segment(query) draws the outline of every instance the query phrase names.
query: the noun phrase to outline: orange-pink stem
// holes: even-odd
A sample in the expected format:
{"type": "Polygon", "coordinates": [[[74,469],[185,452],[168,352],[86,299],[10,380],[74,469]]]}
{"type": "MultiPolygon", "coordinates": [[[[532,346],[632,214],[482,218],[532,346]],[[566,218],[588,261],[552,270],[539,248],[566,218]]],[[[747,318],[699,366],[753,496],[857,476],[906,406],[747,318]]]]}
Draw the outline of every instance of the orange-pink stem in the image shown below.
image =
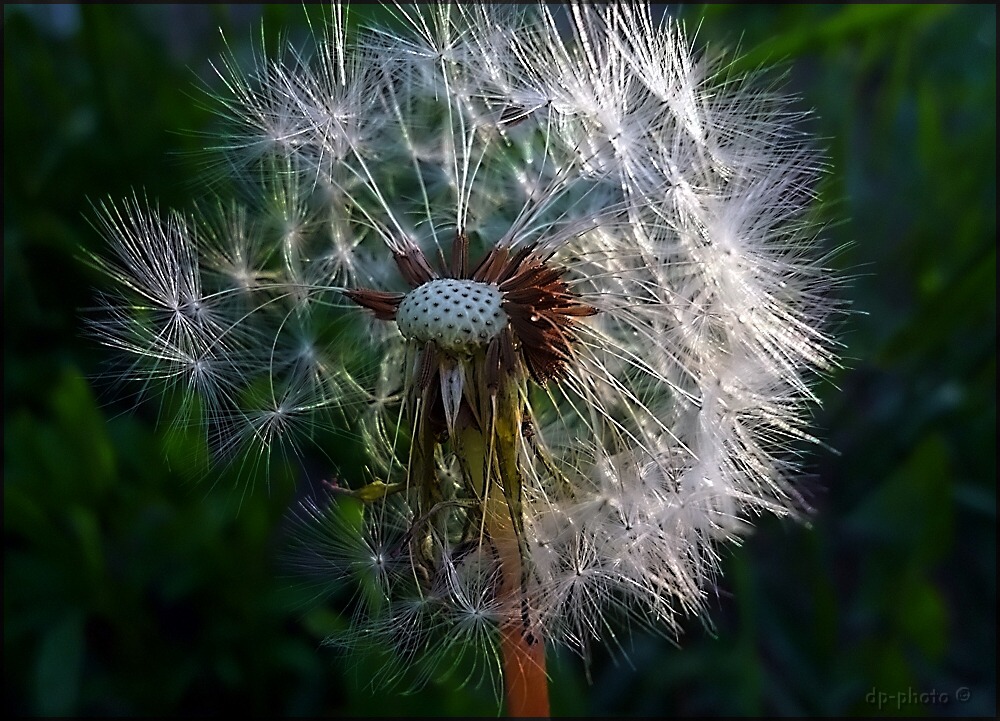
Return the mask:
{"type": "Polygon", "coordinates": [[[545,645],[542,638],[533,636],[526,638],[523,625],[519,617],[503,622],[500,629],[508,716],[517,718],[532,717],[549,717],[548,681],[545,668],[545,645]]]}

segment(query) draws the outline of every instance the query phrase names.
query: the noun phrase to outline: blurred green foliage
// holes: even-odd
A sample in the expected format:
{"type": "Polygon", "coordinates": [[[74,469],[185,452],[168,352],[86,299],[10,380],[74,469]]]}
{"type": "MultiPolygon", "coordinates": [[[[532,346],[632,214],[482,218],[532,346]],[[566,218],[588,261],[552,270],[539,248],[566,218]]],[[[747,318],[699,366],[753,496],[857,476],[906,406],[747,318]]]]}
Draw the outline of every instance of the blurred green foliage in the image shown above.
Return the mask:
{"type": "MultiPolygon", "coordinates": [[[[687,715],[996,715],[996,382],[996,6],[827,5],[743,6],[706,5],[680,9],[701,44],[742,47],[740,68],[781,63],[789,70],[787,86],[818,113],[812,130],[826,140],[832,169],[824,186],[829,247],[853,243],[832,261],[854,280],[841,291],[857,312],[843,324],[846,368],[820,390],[826,401],[815,422],[837,454],[813,449],[804,490],[816,510],[807,526],[764,518],[742,548],[728,548],[708,630],[692,619],[678,646],[651,635],[632,638],[628,663],[598,650],[587,682],[579,660],[554,658],[553,709],[556,714],[687,715]]],[[[169,715],[230,712],[269,715],[495,715],[491,691],[436,683],[409,697],[369,687],[378,659],[340,656],[320,643],[345,623],[346,595],[316,604],[280,562],[287,510],[300,493],[290,472],[249,480],[231,472],[205,480],[198,436],[159,428],[155,403],[132,410],[128,395],[106,394],[98,379],[106,353],[83,335],[81,318],[102,280],[81,261],[82,249],[101,251],[89,203],[139,190],[167,207],[189,207],[199,167],[197,132],[213,121],[194,89],[196,76],[211,84],[209,61],[224,51],[219,26],[236,54],[245,56],[252,38],[276,48],[279,37],[305,38],[304,10],[293,6],[6,6],[4,20],[4,709],[18,715],[169,715]]]]}

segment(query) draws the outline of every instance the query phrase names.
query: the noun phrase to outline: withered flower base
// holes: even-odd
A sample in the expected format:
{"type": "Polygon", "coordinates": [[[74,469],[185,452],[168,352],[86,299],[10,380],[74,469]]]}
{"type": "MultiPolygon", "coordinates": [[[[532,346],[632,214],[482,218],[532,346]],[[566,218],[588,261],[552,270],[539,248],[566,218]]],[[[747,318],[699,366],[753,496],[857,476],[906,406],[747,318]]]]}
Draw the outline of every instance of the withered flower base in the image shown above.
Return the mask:
{"type": "Polygon", "coordinates": [[[427,579],[438,577],[435,536],[448,537],[442,512],[446,507],[465,509],[465,521],[457,553],[473,555],[475,564],[490,566],[499,619],[508,711],[515,716],[548,715],[544,636],[532,604],[530,553],[525,542],[519,455],[524,433],[531,434],[526,384],[529,376],[539,384],[560,377],[573,356],[575,320],[598,313],[570,290],[558,271],[530,245],[516,250],[495,246],[469,274],[467,235],[457,231],[445,279],[436,274],[417,245],[393,254],[400,273],[413,290],[405,294],[366,289],[344,291],[354,302],[372,310],[380,321],[396,322],[403,337],[420,349],[405,391],[413,437],[406,483],[378,484],[353,492],[368,503],[395,492],[408,492],[419,522],[410,528],[411,557],[420,575],[427,579]],[[461,465],[464,495],[446,500],[436,471],[435,452],[446,443],[461,465]]]}

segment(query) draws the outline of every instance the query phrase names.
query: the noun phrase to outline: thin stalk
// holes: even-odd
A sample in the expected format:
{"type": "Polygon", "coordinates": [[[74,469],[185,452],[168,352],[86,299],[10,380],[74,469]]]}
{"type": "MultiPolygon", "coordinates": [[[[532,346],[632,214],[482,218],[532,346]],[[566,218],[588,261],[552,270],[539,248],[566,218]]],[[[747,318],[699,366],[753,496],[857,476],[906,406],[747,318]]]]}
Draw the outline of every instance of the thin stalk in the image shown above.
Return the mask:
{"type": "MultiPolygon", "coordinates": [[[[545,664],[545,644],[537,626],[527,631],[519,613],[514,611],[500,625],[500,632],[507,714],[511,717],[546,717],[550,715],[548,692],[548,683],[545,664]]],[[[512,581],[515,588],[520,582],[520,561],[517,565],[516,576],[509,565],[501,561],[504,587],[512,581]]]]}
{"type": "MultiPolygon", "coordinates": [[[[540,627],[530,616],[530,599],[525,597],[524,571],[515,519],[520,527],[520,507],[511,508],[510,498],[513,487],[520,494],[518,478],[504,478],[497,469],[507,464],[497,464],[479,429],[468,428],[460,433],[461,456],[472,483],[483,499],[483,527],[499,560],[501,579],[498,600],[507,613],[499,627],[507,716],[512,717],[548,717],[550,713],[546,670],[544,637],[540,627]]],[[[512,449],[500,449],[500,455],[510,457],[515,439],[504,432],[493,436],[501,443],[511,443],[512,449]]]]}

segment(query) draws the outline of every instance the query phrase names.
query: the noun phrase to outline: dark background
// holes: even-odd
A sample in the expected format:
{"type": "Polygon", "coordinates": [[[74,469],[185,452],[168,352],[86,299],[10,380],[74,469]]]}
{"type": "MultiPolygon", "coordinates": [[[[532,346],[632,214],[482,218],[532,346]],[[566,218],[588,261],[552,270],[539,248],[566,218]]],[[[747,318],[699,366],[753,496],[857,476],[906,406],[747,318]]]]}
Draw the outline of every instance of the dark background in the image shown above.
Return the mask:
{"type": "MultiPolygon", "coordinates": [[[[852,283],[842,292],[856,311],[841,330],[846,368],[824,387],[815,427],[839,455],[814,448],[805,487],[816,510],[808,526],[765,518],[741,547],[727,547],[709,631],[696,619],[688,622],[677,647],[658,637],[635,636],[628,663],[597,652],[589,686],[578,660],[553,657],[553,712],[580,715],[859,714],[995,715],[996,707],[996,444],[996,6],[791,6],[751,8],[709,5],[681,10],[699,44],[741,45],[744,67],[785,62],[790,86],[819,117],[811,130],[826,139],[833,170],[824,186],[829,248],[852,243],[835,261],[852,283]]],[[[102,240],[89,224],[91,202],[143,189],[163,207],[188,208],[197,191],[200,139],[188,131],[209,129],[213,121],[194,87],[224,49],[219,26],[239,56],[254,36],[272,45],[282,29],[298,39],[304,28],[302,7],[4,6],[4,711],[17,714],[496,715],[489,691],[436,682],[410,697],[370,685],[375,659],[339,656],[320,642],[345,624],[343,595],[312,604],[281,562],[285,513],[297,492],[287,475],[251,485],[246,479],[202,477],[194,439],[157,427],[155,403],[130,411],[129,391],[110,394],[98,378],[107,353],[83,335],[81,319],[102,279],[81,262],[82,249],[101,250],[102,240]]]]}

